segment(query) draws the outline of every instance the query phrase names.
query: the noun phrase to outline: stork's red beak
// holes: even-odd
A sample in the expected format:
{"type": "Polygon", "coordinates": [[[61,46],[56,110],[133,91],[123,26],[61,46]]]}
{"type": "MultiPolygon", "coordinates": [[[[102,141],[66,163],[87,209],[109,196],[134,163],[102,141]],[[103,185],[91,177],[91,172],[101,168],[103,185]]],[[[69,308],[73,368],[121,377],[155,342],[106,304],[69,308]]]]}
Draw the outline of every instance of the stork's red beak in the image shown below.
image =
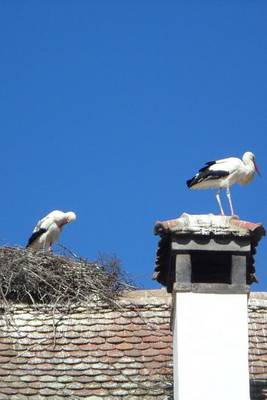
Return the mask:
{"type": "Polygon", "coordinates": [[[255,169],[259,176],[261,176],[261,174],[259,169],[255,161],[254,162],[255,169]]]}

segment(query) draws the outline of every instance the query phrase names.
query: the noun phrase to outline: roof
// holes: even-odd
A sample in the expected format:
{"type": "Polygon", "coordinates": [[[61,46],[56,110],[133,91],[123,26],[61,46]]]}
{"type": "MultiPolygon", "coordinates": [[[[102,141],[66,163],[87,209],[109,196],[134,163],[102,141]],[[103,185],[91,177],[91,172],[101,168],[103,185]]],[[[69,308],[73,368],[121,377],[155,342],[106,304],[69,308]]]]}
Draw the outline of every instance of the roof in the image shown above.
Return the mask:
{"type": "MultiPolygon", "coordinates": [[[[74,307],[64,314],[22,305],[18,305],[5,311],[3,307],[0,322],[0,400],[40,400],[44,399],[62,400],[69,397],[73,400],[96,399],[119,400],[166,400],[171,390],[172,358],[172,340],[170,325],[171,296],[163,289],[131,292],[120,301],[121,309],[116,311],[103,307],[74,307]]],[[[267,400],[267,293],[251,293],[249,301],[249,353],[251,388],[251,400],[267,400]]]]}
{"type": "MultiPolygon", "coordinates": [[[[116,311],[104,307],[77,307],[70,309],[68,313],[64,314],[22,305],[18,305],[2,311],[0,322],[0,400],[40,400],[44,399],[62,400],[67,397],[73,400],[87,399],[94,400],[105,398],[109,400],[121,399],[132,400],[166,400],[171,389],[172,359],[172,338],[169,325],[170,319],[171,297],[162,289],[130,292],[120,301],[121,309],[116,311]]],[[[251,389],[251,400],[267,400],[267,293],[251,293],[249,301],[249,354],[251,389]]]]}
{"type": "Polygon", "coordinates": [[[260,240],[265,234],[265,229],[261,223],[255,223],[241,220],[236,216],[223,216],[210,214],[206,215],[191,215],[184,212],[180,217],[170,220],[156,222],[154,229],[155,234],[160,236],[156,257],[155,270],[153,278],[163,285],[167,286],[169,268],[171,261],[171,243],[178,237],[186,237],[198,241],[199,236],[204,237],[206,241],[209,238],[214,240],[220,242],[221,238],[229,245],[233,240],[248,240],[251,246],[251,253],[248,262],[248,275],[250,278],[249,284],[257,280],[255,276],[254,256],[256,252],[256,248],[260,240]]]}
{"type": "Polygon", "coordinates": [[[95,400],[104,398],[109,400],[122,399],[140,400],[165,399],[171,382],[172,339],[170,328],[170,298],[164,290],[155,291],[135,291],[120,300],[118,309],[114,311],[107,307],[91,305],[80,307],[73,307],[65,313],[48,308],[38,309],[24,305],[9,306],[5,311],[3,306],[0,321],[0,400],[49,399],[57,400],[66,398],[95,400]]]}

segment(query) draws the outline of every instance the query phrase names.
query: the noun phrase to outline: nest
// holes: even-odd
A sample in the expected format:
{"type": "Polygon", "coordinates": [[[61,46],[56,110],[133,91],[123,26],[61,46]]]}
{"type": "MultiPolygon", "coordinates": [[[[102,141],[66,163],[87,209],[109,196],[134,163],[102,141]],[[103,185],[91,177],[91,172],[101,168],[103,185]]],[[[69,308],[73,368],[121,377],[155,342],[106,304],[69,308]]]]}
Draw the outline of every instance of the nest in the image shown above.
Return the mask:
{"type": "Polygon", "coordinates": [[[4,247],[0,249],[0,300],[7,302],[38,304],[62,305],[82,303],[95,301],[109,304],[114,303],[115,299],[124,291],[133,287],[123,273],[118,259],[114,257],[102,257],[96,262],[90,262],[84,259],[76,257],[54,256],[18,248],[4,247]]]}

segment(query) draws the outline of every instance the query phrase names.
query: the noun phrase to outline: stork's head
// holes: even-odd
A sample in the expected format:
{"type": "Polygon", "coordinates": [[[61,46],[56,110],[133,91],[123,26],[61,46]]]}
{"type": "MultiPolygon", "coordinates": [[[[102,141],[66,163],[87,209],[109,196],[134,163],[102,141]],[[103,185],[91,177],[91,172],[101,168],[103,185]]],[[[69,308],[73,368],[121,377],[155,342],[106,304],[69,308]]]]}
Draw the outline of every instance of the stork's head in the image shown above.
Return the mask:
{"type": "Polygon", "coordinates": [[[243,158],[244,163],[246,164],[250,162],[252,162],[254,165],[255,171],[259,174],[257,175],[261,176],[261,174],[255,160],[255,156],[252,152],[248,151],[244,153],[243,158]]]}
{"type": "Polygon", "coordinates": [[[62,228],[64,225],[69,223],[75,220],[76,219],[76,215],[75,213],[71,211],[72,212],[67,212],[65,213],[61,211],[55,211],[53,215],[55,223],[60,227],[62,228]]]}
{"type": "Polygon", "coordinates": [[[70,211],[71,212],[67,212],[66,211],[65,216],[67,222],[65,223],[69,223],[72,222],[76,220],[76,214],[74,212],[70,211]]]}

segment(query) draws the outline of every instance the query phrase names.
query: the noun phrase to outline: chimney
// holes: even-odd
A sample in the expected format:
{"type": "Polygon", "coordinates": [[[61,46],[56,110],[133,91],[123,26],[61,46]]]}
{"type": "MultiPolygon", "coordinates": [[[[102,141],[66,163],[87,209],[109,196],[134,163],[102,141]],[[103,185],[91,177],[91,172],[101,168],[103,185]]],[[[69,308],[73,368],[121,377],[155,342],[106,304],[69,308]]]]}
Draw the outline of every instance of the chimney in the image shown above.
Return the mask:
{"type": "Polygon", "coordinates": [[[155,223],[155,233],[160,236],[154,278],[166,287],[173,295],[172,326],[173,332],[174,400],[249,400],[248,337],[247,302],[250,284],[256,281],[254,259],[257,244],[265,233],[262,225],[239,220],[235,217],[208,215],[195,215],[183,214],[179,219],[155,223]]]}

